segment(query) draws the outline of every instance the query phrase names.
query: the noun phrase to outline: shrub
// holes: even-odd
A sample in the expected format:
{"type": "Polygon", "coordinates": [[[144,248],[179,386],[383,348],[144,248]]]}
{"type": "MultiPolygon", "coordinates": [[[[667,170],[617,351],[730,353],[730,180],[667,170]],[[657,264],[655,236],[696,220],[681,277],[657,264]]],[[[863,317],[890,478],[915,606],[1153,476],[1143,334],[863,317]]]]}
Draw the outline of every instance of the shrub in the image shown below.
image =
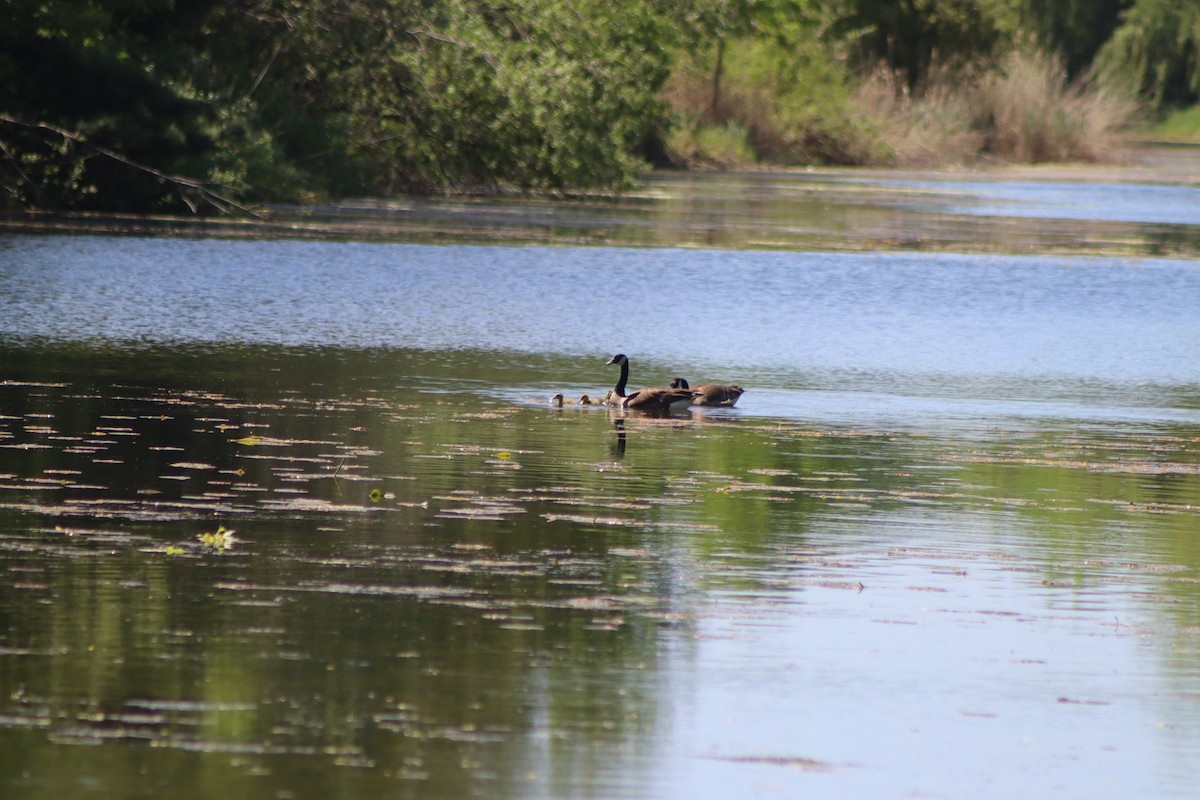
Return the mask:
{"type": "MultiPolygon", "coordinates": [[[[864,120],[854,107],[845,68],[811,39],[807,44],[783,44],[780,39],[742,38],[678,58],[663,95],[676,115],[677,123],[689,131],[681,135],[678,129],[670,141],[702,146],[695,131],[715,127],[726,131],[718,140],[727,145],[732,134],[742,131],[755,159],[785,166],[820,164],[859,164],[874,160],[873,137],[863,128],[864,120]]],[[[692,153],[688,161],[722,161],[712,153],[692,153]]]]}
{"type": "Polygon", "coordinates": [[[1010,52],[995,70],[984,75],[973,94],[976,123],[986,137],[984,149],[991,154],[1016,161],[1035,162],[1071,160],[1102,161],[1114,157],[1122,142],[1122,132],[1133,120],[1138,108],[1132,94],[1124,90],[1112,79],[1086,78],[1070,83],[1060,60],[1037,48],[1019,48],[1010,52]]]}
{"type": "Polygon", "coordinates": [[[863,114],[870,119],[886,163],[903,166],[925,166],[948,163],[962,163],[984,157],[1023,162],[1074,161],[1104,161],[1119,157],[1124,132],[1139,110],[1131,91],[1110,77],[1103,79],[1092,76],[1073,82],[1068,80],[1060,59],[1029,46],[1012,49],[995,64],[931,69],[926,79],[910,92],[903,77],[881,69],[867,76],[859,85],[854,96],[863,114]]]}
{"type": "Polygon", "coordinates": [[[882,66],[860,82],[855,91],[854,98],[859,111],[871,122],[870,129],[876,139],[876,151],[881,154],[881,162],[894,166],[921,167],[964,163],[977,157],[983,146],[985,137],[975,126],[969,82],[963,84],[964,73],[952,73],[939,69],[915,91],[909,91],[904,76],[882,66]]]}
{"type": "Polygon", "coordinates": [[[751,167],[759,161],[749,141],[749,135],[745,127],[734,121],[729,121],[723,124],[705,123],[697,119],[678,127],[668,136],[667,146],[668,154],[674,164],[691,168],[710,168],[731,169],[751,167]]]}

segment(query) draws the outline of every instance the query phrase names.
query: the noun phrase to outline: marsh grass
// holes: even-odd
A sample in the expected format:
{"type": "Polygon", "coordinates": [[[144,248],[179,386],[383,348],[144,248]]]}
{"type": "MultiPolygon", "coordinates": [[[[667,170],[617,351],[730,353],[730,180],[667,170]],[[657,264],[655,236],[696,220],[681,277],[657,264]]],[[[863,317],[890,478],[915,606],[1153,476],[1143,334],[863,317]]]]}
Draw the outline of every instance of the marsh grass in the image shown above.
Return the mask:
{"type": "Polygon", "coordinates": [[[1069,80],[1060,59],[1035,46],[1018,47],[994,64],[939,66],[914,90],[895,74],[879,69],[852,82],[844,77],[838,64],[810,53],[800,56],[773,51],[771,45],[757,43],[728,48],[719,73],[713,70],[711,54],[695,58],[672,76],[665,98],[684,122],[670,139],[670,147],[677,160],[688,165],[743,166],[759,162],[784,166],[815,164],[938,166],[993,160],[1033,163],[1063,161],[1104,162],[1119,160],[1126,135],[1139,110],[1135,94],[1112,76],[1069,80]]]}
{"type": "Polygon", "coordinates": [[[985,152],[1004,159],[1023,162],[1078,161],[1103,162],[1118,158],[1125,138],[1124,134],[1136,117],[1138,106],[1134,94],[1121,88],[1115,80],[1089,76],[1074,82],[1069,80],[1060,59],[1037,49],[1013,50],[1001,63],[999,68],[983,75],[972,91],[977,128],[985,134],[985,152]]]}
{"type": "Polygon", "coordinates": [[[897,74],[881,69],[866,76],[856,87],[853,95],[857,111],[872,123],[868,126],[876,140],[875,151],[880,154],[879,162],[889,165],[919,167],[959,164],[975,160],[985,145],[985,135],[975,128],[971,92],[950,74],[939,74],[929,81],[917,92],[911,92],[897,74]]]}

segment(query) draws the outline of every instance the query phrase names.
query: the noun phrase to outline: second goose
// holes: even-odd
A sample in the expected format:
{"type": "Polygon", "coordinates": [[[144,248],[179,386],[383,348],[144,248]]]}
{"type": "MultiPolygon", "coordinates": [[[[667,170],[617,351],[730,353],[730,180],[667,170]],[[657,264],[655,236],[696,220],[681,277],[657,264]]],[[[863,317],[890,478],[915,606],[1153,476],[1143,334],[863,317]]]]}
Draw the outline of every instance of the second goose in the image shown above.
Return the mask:
{"type": "Polygon", "coordinates": [[[609,404],[615,406],[633,410],[664,414],[669,413],[673,410],[682,410],[693,403],[693,393],[685,388],[658,388],[640,389],[628,395],[625,394],[629,373],[629,358],[623,354],[615,354],[606,364],[620,366],[620,377],[609,399],[609,404]]]}
{"type": "Polygon", "coordinates": [[[685,378],[677,377],[670,383],[673,389],[689,390],[692,398],[691,404],[701,406],[716,406],[733,407],[745,390],[741,387],[736,385],[701,384],[691,388],[685,378]]]}

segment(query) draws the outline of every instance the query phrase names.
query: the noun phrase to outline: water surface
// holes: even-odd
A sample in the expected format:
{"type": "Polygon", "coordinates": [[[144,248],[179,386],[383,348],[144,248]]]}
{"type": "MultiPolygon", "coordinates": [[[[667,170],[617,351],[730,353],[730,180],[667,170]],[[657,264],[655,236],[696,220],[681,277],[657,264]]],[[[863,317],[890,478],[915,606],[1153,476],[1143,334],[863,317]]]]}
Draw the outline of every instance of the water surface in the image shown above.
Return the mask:
{"type": "MultiPolygon", "coordinates": [[[[1200,275],[1195,259],[1108,254],[795,250],[673,247],[494,246],[338,240],[12,235],[0,243],[0,616],[0,792],[6,797],[552,798],[903,797],[1195,797],[1200,761],[1200,275]],[[600,395],[617,377],[603,362],[617,350],[631,355],[634,382],[732,380],[749,388],[737,406],[656,420],[546,400],[554,393],[600,395]]],[[[732,200],[728,220],[754,216],[732,200]]]]}
{"type": "Polygon", "coordinates": [[[34,216],[0,220],[0,226],[56,230],[167,233],[207,236],[311,238],[447,244],[548,244],[873,252],[892,251],[1195,257],[1200,254],[1197,189],[1200,184],[1200,150],[1194,147],[1142,147],[1131,152],[1127,163],[1116,166],[996,166],[988,169],[909,172],[851,169],[713,173],[659,172],[647,176],[637,189],[618,198],[577,197],[569,201],[520,198],[437,197],[351,200],[319,206],[265,208],[261,220],[34,216]]]}

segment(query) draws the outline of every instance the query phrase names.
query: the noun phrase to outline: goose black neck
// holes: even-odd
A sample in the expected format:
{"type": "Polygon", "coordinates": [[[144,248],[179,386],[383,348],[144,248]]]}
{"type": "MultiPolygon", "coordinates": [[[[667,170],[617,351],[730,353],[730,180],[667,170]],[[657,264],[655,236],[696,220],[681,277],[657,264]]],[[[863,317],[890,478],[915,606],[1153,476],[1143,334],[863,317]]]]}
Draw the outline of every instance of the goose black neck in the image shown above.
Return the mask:
{"type": "Polygon", "coordinates": [[[625,359],[620,362],[620,376],[614,390],[614,394],[621,397],[625,396],[625,391],[629,373],[628,359],[625,359]]]}

